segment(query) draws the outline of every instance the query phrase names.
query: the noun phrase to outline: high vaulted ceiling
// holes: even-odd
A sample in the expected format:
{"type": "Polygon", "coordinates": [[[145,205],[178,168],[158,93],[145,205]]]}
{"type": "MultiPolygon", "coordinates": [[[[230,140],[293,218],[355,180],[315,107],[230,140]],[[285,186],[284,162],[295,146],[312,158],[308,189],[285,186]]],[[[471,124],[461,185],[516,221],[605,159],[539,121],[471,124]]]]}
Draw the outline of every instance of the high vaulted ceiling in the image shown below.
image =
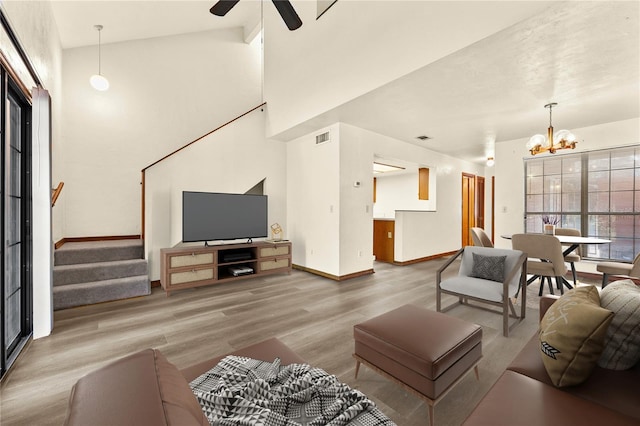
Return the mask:
{"type": "MultiPolygon", "coordinates": [[[[285,141],[338,121],[344,122],[466,160],[480,162],[493,152],[494,144],[546,132],[549,116],[543,106],[549,102],[559,103],[552,113],[555,129],[572,129],[640,117],[640,1],[578,1],[564,3],[558,2],[542,9],[532,9],[531,16],[414,72],[297,126],[278,136],[285,141]],[[434,139],[423,141],[415,138],[426,134],[434,139]]],[[[260,21],[260,2],[243,0],[223,19],[211,16],[208,11],[214,1],[54,1],[54,11],[64,48],[95,44],[98,40],[93,24],[104,24],[103,43],[241,26],[247,35],[256,29],[260,21]]],[[[626,144],[640,141],[621,141],[626,144]]]]}

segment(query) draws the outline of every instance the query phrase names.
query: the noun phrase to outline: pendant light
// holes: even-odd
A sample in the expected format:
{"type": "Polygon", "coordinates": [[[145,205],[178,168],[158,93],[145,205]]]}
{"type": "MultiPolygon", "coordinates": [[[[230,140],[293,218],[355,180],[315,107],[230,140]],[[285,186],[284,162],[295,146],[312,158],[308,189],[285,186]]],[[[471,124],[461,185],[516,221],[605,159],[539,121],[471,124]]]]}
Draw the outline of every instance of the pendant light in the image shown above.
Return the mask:
{"type": "Polygon", "coordinates": [[[100,91],[104,91],[108,90],[109,86],[109,81],[105,77],[101,75],[101,40],[100,33],[103,28],[103,25],[95,25],[94,27],[98,32],[98,37],[99,41],[98,48],[98,74],[95,74],[90,77],[90,83],[93,88],[100,91]]]}

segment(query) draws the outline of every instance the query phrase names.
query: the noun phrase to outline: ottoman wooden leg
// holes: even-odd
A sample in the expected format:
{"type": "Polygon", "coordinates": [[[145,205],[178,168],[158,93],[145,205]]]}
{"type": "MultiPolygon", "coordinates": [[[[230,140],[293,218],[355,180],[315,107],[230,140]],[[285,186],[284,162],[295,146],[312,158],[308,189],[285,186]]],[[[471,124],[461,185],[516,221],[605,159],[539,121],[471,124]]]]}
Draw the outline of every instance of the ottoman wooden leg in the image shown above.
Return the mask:
{"type": "Polygon", "coordinates": [[[429,423],[430,426],[435,426],[434,421],[434,406],[432,403],[428,402],[429,423]]]}
{"type": "Polygon", "coordinates": [[[477,364],[474,368],[474,372],[477,380],[479,381],[480,380],[479,376],[479,372],[477,364]]]}
{"type": "Polygon", "coordinates": [[[360,361],[356,359],[355,375],[355,379],[357,379],[359,371],[360,365],[361,364],[360,361]]]}

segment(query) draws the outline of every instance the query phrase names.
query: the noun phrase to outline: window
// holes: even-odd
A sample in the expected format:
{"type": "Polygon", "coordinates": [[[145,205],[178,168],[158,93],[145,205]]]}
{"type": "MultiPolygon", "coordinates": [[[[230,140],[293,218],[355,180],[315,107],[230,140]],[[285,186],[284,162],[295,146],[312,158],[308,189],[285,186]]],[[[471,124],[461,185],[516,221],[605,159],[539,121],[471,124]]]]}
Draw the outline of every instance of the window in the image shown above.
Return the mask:
{"type": "Polygon", "coordinates": [[[616,261],[632,261],[636,253],[640,252],[640,146],[628,147],[540,158],[525,159],[525,232],[542,232],[542,216],[552,216],[559,220],[558,226],[579,229],[582,235],[612,240],[610,244],[587,246],[583,253],[584,257],[594,259],[608,259],[616,261]]]}

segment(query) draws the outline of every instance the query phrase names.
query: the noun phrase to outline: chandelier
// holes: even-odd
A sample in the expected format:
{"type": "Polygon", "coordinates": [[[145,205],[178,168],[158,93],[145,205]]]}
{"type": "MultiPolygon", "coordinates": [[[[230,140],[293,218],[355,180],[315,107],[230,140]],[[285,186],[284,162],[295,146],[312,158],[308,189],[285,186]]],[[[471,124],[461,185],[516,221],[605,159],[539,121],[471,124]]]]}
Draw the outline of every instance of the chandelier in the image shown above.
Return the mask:
{"type": "Polygon", "coordinates": [[[554,132],[552,124],[552,108],[558,104],[554,102],[545,105],[545,108],[549,108],[549,125],[547,135],[537,134],[531,137],[527,144],[527,148],[530,152],[532,156],[544,152],[549,152],[552,154],[561,149],[575,149],[577,142],[575,136],[568,130],[560,130],[554,136],[554,132]]]}

